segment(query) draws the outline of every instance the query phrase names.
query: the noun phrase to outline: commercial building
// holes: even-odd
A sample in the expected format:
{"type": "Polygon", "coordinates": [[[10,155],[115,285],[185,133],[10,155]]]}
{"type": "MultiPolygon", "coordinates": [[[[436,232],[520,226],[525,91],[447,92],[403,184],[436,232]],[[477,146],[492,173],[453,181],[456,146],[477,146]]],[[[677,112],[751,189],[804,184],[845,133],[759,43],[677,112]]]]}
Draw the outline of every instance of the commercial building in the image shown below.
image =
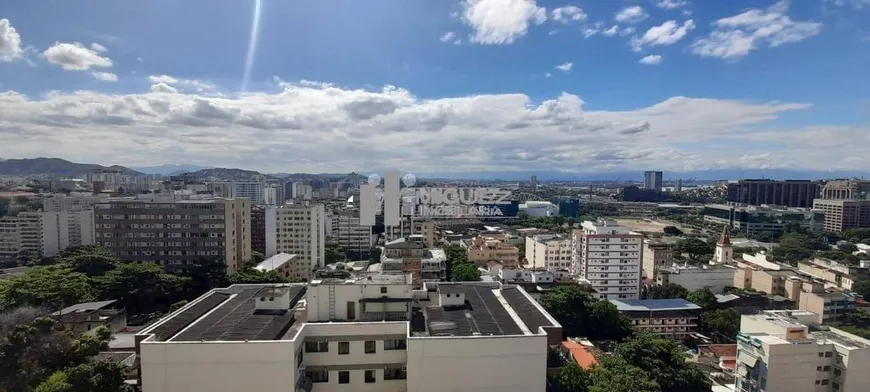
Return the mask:
{"type": "Polygon", "coordinates": [[[821,193],[820,198],[828,200],[865,200],[870,199],[870,181],[858,180],[833,180],[827,182],[824,186],[821,193]]]}
{"type": "Polygon", "coordinates": [[[561,326],[521,288],[491,284],[443,284],[413,291],[409,276],[381,275],[357,276],[338,275],[314,280],[309,284],[269,285],[239,285],[213,290],[141,331],[135,336],[141,367],[139,384],[144,392],[176,392],[199,391],[224,392],[251,391],[372,391],[386,392],[491,391],[526,392],[546,390],[548,345],[558,345],[561,340],[561,326]]]}
{"type": "Polygon", "coordinates": [[[462,246],[466,249],[468,261],[480,266],[484,266],[490,261],[497,261],[502,263],[504,267],[514,268],[518,266],[519,258],[519,251],[517,247],[503,242],[503,241],[490,237],[483,236],[479,236],[472,239],[462,241],[462,246]]]}
{"type": "Polygon", "coordinates": [[[333,226],[333,241],[343,248],[350,259],[354,260],[369,259],[372,246],[372,238],[371,227],[361,225],[358,211],[353,210],[342,210],[334,213],[332,222],[333,226]]]}
{"type": "Polygon", "coordinates": [[[251,246],[252,250],[264,255],[266,254],[266,221],[265,208],[262,206],[251,206],[251,246]]]}
{"type": "Polygon", "coordinates": [[[815,199],[813,206],[813,210],[824,213],[824,231],[836,233],[855,228],[865,228],[870,227],[870,200],[835,200],[815,199]]]}
{"type": "Polygon", "coordinates": [[[42,199],[43,207],[43,211],[48,212],[54,212],[77,211],[92,209],[94,204],[106,200],[106,197],[87,194],[74,194],[72,195],[58,194],[53,195],[42,199]]]}
{"type": "Polygon", "coordinates": [[[725,265],[704,265],[699,267],[687,267],[675,266],[659,268],[656,282],[661,285],[671,283],[679,285],[690,291],[707,288],[715,294],[723,294],[726,287],[732,287],[736,270],[733,266],[725,265]]]}
{"type": "Polygon", "coordinates": [[[42,237],[41,233],[42,215],[38,212],[22,212],[15,216],[10,216],[0,217],[0,260],[7,261],[17,260],[26,261],[33,257],[38,257],[42,249],[42,237]]]}
{"type": "Polygon", "coordinates": [[[257,205],[264,204],[265,199],[264,192],[266,185],[263,181],[258,180],[254,181],[219,181],[206,183],[207,189],[210,192],[216,197],[223,198],[231,198],[246,199],[251,203],[257,205]]]}
{"type": "Polygon", "coordinates": [[[265,256],[270,257],[280,253],[284,253],[296,255],[290,266],[290,273],[292,277],[299,279],[308,279],[314,271],[325,265],[325,240],[326,215],[324,205],[301,202],[297,204],[286,204],[282,206],[265,206],[266,250],[265,256]]]}
{"type": "Polygon", "coordinates": [[[571,258],[572,244],[571,239],[549,234],[539,234],[525,237],[525,249],[526,267],[533,269],[542,269],[550,271],[569,270],[571,266],[571,258]]]}
{"type": "Polygon", "coordinates": [[[427,247],[423,236],[408,236],[410,237],[397,239],[386,243],[381,254],[381,272],[388,274],[411,274],[413,287],[421,287],[424,282],[439,282],[446,279],[446,255],[443,249],[427,247]]]}
{"type": "Polygon", "coordinates": [[[558,215],[559,207],[548,201],[528,201],[519,205],[519,212],[525,212],[528,216],[535,217],[549,217],[558,215]]]}
{"type": "Polygon", "coordinates": [[[657,273],[660,268],[672,266],[673,261],[673,245],[661,241],[657,239],[643,239],[643,277],[650,279],[657,279],[657,273]]]}
{"type": "Polygon", "coordinates": [[[655,333],[661,336],[680,340],[697,331],[698,323],[701,307],[683,299],[613,300],[609,301],[614,304],[619,312],[627,316],[637,330],[655,333]]]}
{"type": "Polygon", "coordinates": [[[40,212],[41,220],[40,228],[41,232],[41,255],[48,257],[53,256],[70,247],[90,245],[95,243],[94,212],[91,208],[87,210],[81,210],[50,212],[40,212]]]}
{"type": "Polygon", "coordinates": [[[816,279],[824,281],[826,285],[851,290],[853,284],[857,281],[870,279],[870,270],[865,266],[856,266],[828,259],[820,258],[817,257],[812,259],[798,262],[798,271],[811,276],[816,279]]]}
{"type": "Polygon", "coordinates": [[[653,190],[659,192],[662,190],[663,180],[663,173],[660,171],[644,171],[644,184],[643,189],[649,190],[653,190]]]}
{"type": "Polygon", "coordinates": [[[726,200],[730,203],[746,205],[773,205],[790,207],[811,208],[814,200],[820,196],[820,186],[818,182],[806,180],[784,180],[746,179],[727,185],[727,191],[726,200]]]}
{"type": "Polygon", "coordinates": [[[740,207],[717,204],[706,204],[702,212],[705,221],[713,222],[727,225],[743,233],[754,235],[766,233],[772,235],[782,234],[787,224],[793,222],[797,222],[806,230],[812,232],[822,232],[827,218],[824,212],[816,210],[792,209],[768,207],[740,207]]]}
{"type": "Polygon", "coordinates": [[[267,205],[278,206],[284,205],[286,200],[284,189],[283,185],[277,184],[268,184],[264,186],[263,193],[263,197],[264,199],[263,204],[267,205]]]}
{"type": "Polygon", "coordinates": [[[768,311],[761,314],[742,316],[737,351],[737,381],[735,390],[743,392],[853,392],[866,391],[870,382],[870,341],[832,327],[825,330],[810,332],[802,314],[788,311],[768,311]]]}
{"type": "Polygon", "coordinates": [[[158,263],[168,269],[182,269],[202,260],[216,260],[226,264],[228,273],[232,273],[244,262],[251,258],[251,224],[250,217],[251,205],[249,201],[240,199],[210,199],[204,200],[163,201],[117,200],[94,204],[95,230],[95,243],[112,251],[120,258],[126,261],[158,263]]]}
{"type": "Polygon", "coordinates": [[[582,229],[574,230],[572,240],[572,274],[588,280],[600,299],[639,299],[643,254],[643,234],[631,232],[628,228],[617,225],[612,221],[600,220],[596,222],[586,221],[582,223],[582,229]]]}

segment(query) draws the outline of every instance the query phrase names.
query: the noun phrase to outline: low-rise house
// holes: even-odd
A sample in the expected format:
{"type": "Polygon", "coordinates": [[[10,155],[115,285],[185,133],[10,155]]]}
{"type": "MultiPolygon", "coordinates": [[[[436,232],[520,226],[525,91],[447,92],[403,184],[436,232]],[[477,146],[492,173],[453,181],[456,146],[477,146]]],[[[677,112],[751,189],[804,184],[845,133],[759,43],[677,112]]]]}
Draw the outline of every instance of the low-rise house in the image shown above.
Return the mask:
{"type": "Polygon", "coordinates": [[[698,323],[701,307],[683,299],[658,299],[636,300],[618,300],[612,299],[609,301],[616,306],[618,311],[629,318],[636,329],[655,333],[661,336],[680,340],[697,331],[698,323]]]}
{"type": "Polygon", "coordinates": [[[115,309],[111,307],[117,301],[113,300],[108,301],[90,302],[73,305],[54,313],[53,316],[57,318],[63,324],[65,329],[77,334],[86,333],[95,329],[101,326],[105,326],[114,332],[122,330],[127,327],[126,312],[124,309],[115,309]]]}

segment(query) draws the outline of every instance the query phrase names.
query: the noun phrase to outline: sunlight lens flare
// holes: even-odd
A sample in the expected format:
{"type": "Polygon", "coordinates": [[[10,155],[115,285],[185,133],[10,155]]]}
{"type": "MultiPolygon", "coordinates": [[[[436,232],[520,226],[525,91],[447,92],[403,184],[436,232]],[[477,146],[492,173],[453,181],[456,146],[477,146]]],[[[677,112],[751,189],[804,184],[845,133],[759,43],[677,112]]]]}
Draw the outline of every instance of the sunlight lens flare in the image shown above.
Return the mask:
{"type": "Polygon", "coordinates": [[[254,0],[254,9],[252,18],[252,22],[245,62],[245,66],[242,80],[241,89],[243,92],[247,90],[248,85],[255,58],[259,32],[261,12],[262,0],[254,0]]]}

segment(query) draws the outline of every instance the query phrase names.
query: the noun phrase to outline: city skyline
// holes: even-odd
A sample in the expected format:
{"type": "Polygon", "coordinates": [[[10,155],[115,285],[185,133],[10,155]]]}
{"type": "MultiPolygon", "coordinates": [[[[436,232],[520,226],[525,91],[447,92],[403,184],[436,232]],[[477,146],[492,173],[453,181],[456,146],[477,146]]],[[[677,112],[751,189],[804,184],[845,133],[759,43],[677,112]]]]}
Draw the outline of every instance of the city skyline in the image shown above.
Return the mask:
{"type": "Polygon", "coordinates": [[[581,1],[474,0],[436,4],[420,1],[361,6],[348,1],[319,6],[263,2],[223,2],[210,13],[201,13],[202,2],[107,5],[95,9],[60,3],[51,15],[38,14],[28,2],[13,2],[0,17],[0,129],[4,141],[0,158],[21,158],[51,155],[74,161],[142,167],[171,163],[252,169],[264,172],[369,172],[390,168],[419,173],[514,172],[564,171],[570,173],[739,170],[829,170],[852,172],[868,166],[866,80],[861,78],[869,56],[866,27],[870,10],[864,1],[748,2],[707,3],[680,1],[593,2],[581,1]]]}

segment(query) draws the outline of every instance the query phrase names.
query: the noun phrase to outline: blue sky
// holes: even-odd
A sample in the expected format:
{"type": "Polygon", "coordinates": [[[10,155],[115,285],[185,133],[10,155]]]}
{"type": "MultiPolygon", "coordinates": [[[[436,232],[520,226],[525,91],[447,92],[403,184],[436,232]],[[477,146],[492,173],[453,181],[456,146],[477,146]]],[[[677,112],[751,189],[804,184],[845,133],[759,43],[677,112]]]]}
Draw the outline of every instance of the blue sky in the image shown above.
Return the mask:
{"type": "MultiPolygon", "coordinates": [[[[100,130],[100,134],[143,137],[143,127],[170,141],[178,151],[147,155],[119,140],[115,154],[100,153],[52,136],[60,127],[24,117],[0,120],[0,132],[16,129],[14,143],[0,144],[0,158],[38,154],[42,142],[57,145],[65,158],[127,164],[193,163],[271,169],[346,169],[359,165],[382,168],[382,162],[367,156],[344,160],[365,139],[393,165],[427,169],[434,165],[475,170],[495,167],[527,170],[564,165],[564,170],[613,170],[652,164],[685,170],[752,165],[795,167],[770,153],[792,158],[799,151],[770,132],[789,132],[794,141],[834,132],[866,136],[870,102],[870,0],[807,0],[787,2],[650,0],[568,1],[494,0],[444,1],[419,0],[381,1],[328,0],[307,2],[262,0],[249,80],[244,80],[256,2],[231,0],[50,2],[6,0],[0,16],[19,38],[18,51],[11,49],[9,29],[0,24],[0,58],[0,90],[20,93],[27,102],[0,103],[0,113],[51,111],[53,100],[77,101],[87,114],[59,113],[67,124],[107,127],[113,122],[94,118],[94,104],[113,106],[112,102],[165,100],[166,107],[188,107],[195,117],[197,104],[232,112],[225,122],[180,122],[237,146],[231,135],[261,129],[236,121],[250,114],[276,113],[299,120],[362,99],[369,105],[390,102],[390,111],[359,117],[345,115],[334,122],[268,127],[274,143],[228,155],[224,147],[205,148],[162,112],[157,122],[133,116],[100,130]],[[382,149],[364,135],[409,117],[396,110],[416,111],[404,132],[420,132],[419,116],[443,117],[438,140],[421,137],[431,148],[450,147],[472,133],[521,141],[523,134],[508,134],[515,129],[544,136],[551,132],[572,132],[572,138],[551,140],[575,148],[571,151],[499,141],[495,147],[432,153],[447,160],[438,164],[382,149]],[[323,137],[323,143],[349,143],[337,159],[319,154],[299,154],[294,145],[302,135],[323,137]],[[485,127],[492,119],[459,115],[460,109],[491,112],[493,105],[508,112],[491,114],[495,118],[530,115],[529,127],[485,127]],[[568,128],[551,129],[556,119],[534,114],[533,109],[546,110],[548,101],[571,110],[568,128]],[[289,96],[307,96],[312,104],[304,107],[252,107],[270,98],[289,96]],[[589,157],[602,148],[618,150],[618,160],[606,162],[589,157]],[[750,141],[757,147],[711,157],[715,145],[738,149],[750,141]],[[663,142],[653,151],[638,147],[645,137],[663,142]],[[639,133],[619,133],[625,126],[652,124],[639,133]],[[485,110],[477,107],[479,95],[495,97],[485,110]],[[154,89],[159,76],[167,76],[169,90],[154,89]],[[606,138],[589,136],[601,127],[614,130],[606,138]],[[264,153],[282,156],[277,162],[251,156],[264,153]],[[722,133],[747,136],[741,140],[722,140],[722,133]],[[72,92],[86,91],[95,97],[83,101],[72,92]],[[385,93],[385,85],[396,86],[403,94],[385,93]],[[657,113],[655,105],[666,102],[667,113],[657,113]],[[667,101],[675,97],[687,97],[695,101],[667,101]],[[596,141],[603,146],[585,152],[596,141]],[[635,135],[634,142],[617,135],[635,135]],[[678,164],[667,157],[684,157],[678,164]],[[717,114],[731,109],[731,117],[717,114]],[[526,101],[510,98],[522,94],[526,101]]],[[[378,136],[377,144],[394,143],[413,134],[378,136]]],[[[830,167],[852,170],[860,161],[830,167]]],[[[323,145],[304,142],[308,149],[323,145]]]]}

